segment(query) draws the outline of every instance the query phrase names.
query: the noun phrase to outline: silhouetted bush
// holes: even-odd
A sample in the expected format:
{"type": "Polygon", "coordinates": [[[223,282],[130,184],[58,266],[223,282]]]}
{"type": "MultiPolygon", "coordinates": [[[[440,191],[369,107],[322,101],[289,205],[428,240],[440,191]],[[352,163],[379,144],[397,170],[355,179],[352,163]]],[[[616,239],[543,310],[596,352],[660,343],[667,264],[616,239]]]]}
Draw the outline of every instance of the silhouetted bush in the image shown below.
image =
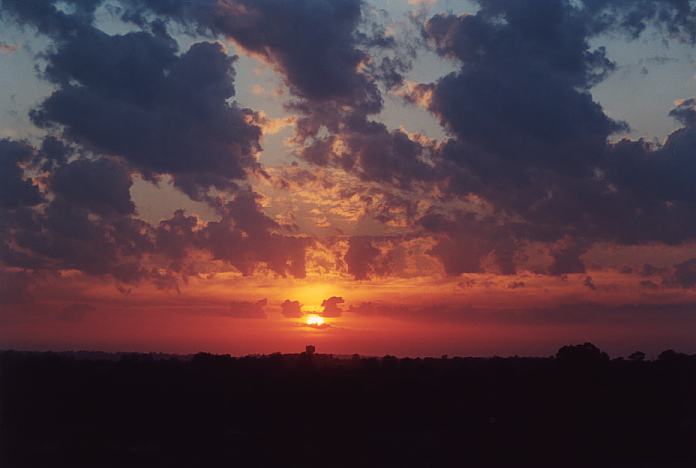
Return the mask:
{"type": "Polygon", "coordinates": [[[562,347],[555,358],[430,358],[400,359],[393,356],[338,358],[320,354],[274,355],[238,358],[201,353],[187,357],[136,354],[118,355],[91,353],[0,353],[0,466],[4,468],[41,467],[332,467],[515,467],[694,467],[696,426],[696,357],[668,351],[652,362],[639,358],[609,360],[606,354],[590,344],[562,347]]]}

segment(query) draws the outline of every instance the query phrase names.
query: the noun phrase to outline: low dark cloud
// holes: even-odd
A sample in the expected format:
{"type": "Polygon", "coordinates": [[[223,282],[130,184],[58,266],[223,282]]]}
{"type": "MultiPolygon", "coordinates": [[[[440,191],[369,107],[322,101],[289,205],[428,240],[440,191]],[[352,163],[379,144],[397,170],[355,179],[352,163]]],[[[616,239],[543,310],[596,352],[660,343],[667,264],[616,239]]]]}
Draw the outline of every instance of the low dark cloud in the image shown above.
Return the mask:
{"type": "Polygon", "coordinates": [[[650,304],[646,303],[606,304],[595,302],[583,302],[542,307],[529,307],[523,306],[500,309],[478,307],[463,303],[441,302],[423,305],[379,302],[364,302],[350,305],[346,312],[367,316],[380,316],[397,320],[423,322],[437,322],[457,324],[488,324],[518,326],[537,326],[541,325],[568,326],[586,325],[601,326],[616,325],[626,327],[641,325],[664,326],[689,326],[696,325],[696,302],[650,304]]]}
{"type": "Polygon", "coordinates": [[[589,289],[595,291],[597,290],[597,287],[594,282],[591,276],[586,276],[584,280],[583,281],[583,285],[589,289]]]}
{"type": "Polygon", "coordinates": [[[375,247],[368,238],[352,237],[349,242],[349,247],[344,258],[349,273],[356,279],[369,279],[370,273],[374,271],[374,265],[380,254],[379,249],[375,247]]]}
{"type": "Polygon", "coordinates": [[[687,289],[696,287],[696,258],[691,258],[691,259],[675,264],[673,274],[666,281],[667,285],[672,285],[687,289]]]}
{"type": "Polygon", "coordinates": [[[223,315],[227,317],[241,319],[266,319],[267,315],[264,308],[267,304],[267,299],[263,299],[256,302],[242,301],[234,301],[230,303],[229,308],[223,315]]]}
{"type": "Polygon", "coordinates": [[[300,318],[303,314],[302,310],[302,306],[299,301],[295,301],[285,300],[281,305],[281,311],[282,315],[288,318],[300,318]]]}
{"type": "Polygon", "coordinates": [[[514,274],[516,269],[513,259],[515,240],[507,229],[501,226],[491,217],[480,216],[473,212],[458,211],[452,214],[445,214],[433,211],[423,217],[418,221],[424,230],[436,238],[436,243],[428,253],[442,261],[446,274],[455,275],[466,273],[480,273],[484,271],[484,261],[488,256],[492,259],[496,269],[502,274],[514,274]]]}
{"type": "Polygon", "coordinates": [[[321,314],[326,317],[338,317],[342,315],[343,311],[341,304],[345,303],[345,300],[341,297],[333,296],[324,300],[323,300],[321,305],[323,309],[321,314]]]}

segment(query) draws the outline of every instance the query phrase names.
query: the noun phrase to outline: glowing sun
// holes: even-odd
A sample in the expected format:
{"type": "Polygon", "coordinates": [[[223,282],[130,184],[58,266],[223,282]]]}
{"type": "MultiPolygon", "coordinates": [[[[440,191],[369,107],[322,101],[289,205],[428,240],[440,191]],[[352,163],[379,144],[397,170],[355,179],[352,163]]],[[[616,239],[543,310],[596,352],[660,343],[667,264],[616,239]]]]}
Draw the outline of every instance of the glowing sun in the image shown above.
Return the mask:
{"type": "Polygon", "coordinates": [[[320,327],[325,324],[325,322],[324,318],[320,316],[315,314],[311,314],[306,317],[306,322],[307,326],[320,327]]]}

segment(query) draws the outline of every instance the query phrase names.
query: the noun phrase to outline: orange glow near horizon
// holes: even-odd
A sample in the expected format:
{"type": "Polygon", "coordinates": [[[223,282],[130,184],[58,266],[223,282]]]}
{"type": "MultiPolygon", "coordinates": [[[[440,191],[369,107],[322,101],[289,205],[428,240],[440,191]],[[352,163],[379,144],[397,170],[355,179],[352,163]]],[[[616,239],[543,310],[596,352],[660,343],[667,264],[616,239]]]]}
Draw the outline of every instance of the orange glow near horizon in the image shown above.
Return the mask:
{"type": "Polygon", "coordinates": [[[317,327],[321,327],[325,324],[325,320],[322,316],[315,314],[311,314],[306,317],[305,322],[308,326],[317,327]]]}
{"type": "Polygon", "coordinates": [[[329,297],[336,295],[340,296],[335,285],[324,283],[310,283],[293,288],[290,295],[292,296],[294,300],[299,300],[305,309],[314,310],[319,310],[322,306],[322,302],[329,297]]]}

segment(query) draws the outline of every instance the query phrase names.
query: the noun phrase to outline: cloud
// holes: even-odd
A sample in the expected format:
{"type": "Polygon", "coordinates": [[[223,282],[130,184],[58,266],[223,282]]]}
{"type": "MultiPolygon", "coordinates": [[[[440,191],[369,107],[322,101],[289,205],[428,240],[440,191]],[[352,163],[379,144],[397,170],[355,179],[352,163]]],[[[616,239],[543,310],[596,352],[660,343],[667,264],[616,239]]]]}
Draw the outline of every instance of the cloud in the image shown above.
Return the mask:
{"type": "Polygon", "coordinates": [[[321,305],[323,308],[322,315],[326,317],[337,317],[341,316],[343,311],[340,304],[346,303],[342,297],[333,296],[324,300],[321,305]]]}
{"type": "Polygon", "coordinates": [[[203,199],[209,189],[234,190],[238,181],[245,179],[247,171],[259,168],[254,155],[259,151],[260,128],[253,124],[253,112],[226,101],[234,95],[232,64],[236,58],[227,56],[220,45],[215,43],[196,43],[180,57],[176,55],[176,43],[164,33],[156,34],[140,32],[117,36],[109,36],[97,30],[88,30],[88,36],[61,40],[55,52],[49,54],[45,76],[60,87],[31,113],[33,122],[42,127],[61,125],[69,137],[85,143],[101,152],[119,155],[148,178],[162,173],[172,175],[175,186],[197,201],[203,199]],[[142,50],[141,54],[131,54],[132,49],[142,50]]]}
{"type": "Polygon", "coordinates": [[[696,302],[661,302],[656,304],[646,303],[606,304],[591,301],[568,303],[537,307],[531,306],[509,306],[502,308],[476,307],[466,303],[436,301],[429,304],[413,304],[378,302],[365,302],[349,306],[348,312],[365,316],[384,317],[396,320],[420,322],[434,322],[458,324],[487,324],[517,326],[537,326],[541,325],[572,326],[583,325],[604,326],[618,325],[625,326],[635,326],[642,324],[655,326],[696,324],[696,302]]]}
{"type": "Polygon", "coordinates": [[[580,257],[587,252],[589,246],[581,242],[577,242],[571,239],[566,238],[555,247],[552,251],[553,262],[549,270],[550,274],[555,275],[559,275],[571,273],[583,273],[586,271],[585,266],[580,257]]]}
{"type": "MultiPolygon", "coordinates": [[[[259,273],[302,278],[307,274],[306,253],[317,241],[295,232],[264,213],[270,200],[249,188],[252,172],[286,190],[309,184],[332,195],[336,205],[314,221],[324,226],[334,225],[331,216],[362,224],[331,261],[358,281],[406,271],[399,263],[414,252],[403,245],[418,238],[429,261],[440,263],[447,275],[488,272],[511,275],[521,269],[531,246],[550,263],[533,271],[548,274],[586,273],[584,257],[596,243],[678,245],[696,239],[696,167],[693,156],[696,138],[693,98],[678,100],[670,114],[682,125],[661,144],[614,138],[628,126],[609,117],[590,91],[617,67],[596,40],[608,31],[634,40],[652,25],[665,38],[694,41],[693,7],[666,1],[616,2],[597,0],[583,2],[480,0],[474,15],[436,14],[422,24],[422,37],[432,49],[457,68],[429,84],[404,81],[414,44],[387,33],[366,3],[356,0],[186,2],[119,0],[117,11],[129,25],[125,34],[109,34],[99,29],[94,14],[102,0],[65,4],[56,1],[4,0],[3,19],[36,29],[50,40],[40,72],[54,90],[31,113],[33,122],[51,134],[37,147],[11,140],[0,141],[0,195],[3,265],[49,271],[70,269],[131,284],[146,280],[162,288],[173,288],[200,269],[231,267],[245,275],[259,273]],[[235,102],[235,60],[216,39],[229,40],[278,69],[290,92],[287,104],[293,116],[275,120],[235,102]],[[152,226],[139,218],[130,195],[134,176],[154,182],[165,175],[194,200],[207,202],[217,216],[209,222],[182,210],[152,226]],[[434,141],[370,119],[383,108],[380,87],[430,110],[448,134],[444,141],[434,141]],[[293,149],[302,160],[291,177],[274,180],[258,161],[261,135],[294,124],[293,149]],[[409,233],[401,237],[365,235],[361,229],[374,220],[409,233]],[[194,36],[191,46],[181,51],[170,30],[194,36]],[[347,182],[336,183],[339,171],[347,182]]],[[[688,284],[688,266],[675,267],[671,285],[688,284]]],[[[316,192],[302,200],[329,205],[316,192]]],[[[327,312],[342,310],[337,302],[327,312]]]]}
{"type": "Polygon", "coordinates": [[[692,98],[680,100],[675,103],[676,107],[670,111],[669,115],[673,117],[686,127],[691,128],[696,127],[696,99],[692,98]]]}
{"type": "Polygon", "coordinates": [[[668,286],[674,286],[687,289],[696,287],[696,258],[692,258],[682,262],[675,264],[673,273],[665,279],[664,284],[668,286]]]}
{"type": "Polygon", "coordinates": [[[583,282],[583,285],[589,289],[594,291],[598,289],[597,288],[593,281],[592,277],[590,276],[586,276],[583,282]]]}
{"type": "Polygon", "coordinates": [[[349,242],[349,247],[344,259],[348,268],[348,272],[356,279],[368,279],[371,272],[374,271],[374,264],[380,253],[379,249],[373,246],[369,239],[356,237],[352,237],[349,242]]]}
{"type": "Polygon", "coordinates": [[[239,319],[266,319],[267,315],[264,308],[267,304],[267,299],[263,299],[256,302],[242,301],[236,301],[230,302],[229,309],[223,315],[227,317],[239,319]]]}
{"type": "Polygon", "coordinates": [[[23,169],[20,167],[20,163],[28,161],[33,155],[33,148],[26,143],[14,141],[7,139],[0,139],[0,209],[8,209],[17,208],[21,206],[33,206],[44,200],[38,188],[32,181],[25,177],[23,169]]]}
{"type": "Polygon", "coordinates": [[[105,158],[94,160],[80,159],[60,167],[51,175],[51,186],[55,194],[64,197],[72,203],[81,205],[95,213],[102,213],[114,211],[121,214],[130,214],[135,212],[135,204],[131,201],[130,192],[132,181],[129,174],[121,164],[105,158]]]}
{"type": "Polygon", "coordinates": [[[13,54],[17,49],[17,45],[4,42],[0,42],[0,54],[13,54]]]}
{"type": "Polygon", "coordinates": [[[285,300],[281,305],[281,312],[283,316],[290,318],[297,318],[302,317],[303,313],[301,308],[302,306],[299,301],[295,301],[285,300]]]}
{"type": "MultiPolygon", "coordinates": [[[[500,270],[514,273],[519,255],[527,242],[540,242],[550,246],[553,262],[547,273],[555,275],[585,271],[581,256],[595,242],[613,242],[626,245],[651,242],[678,243],[696,238],[696,223],[683,221],[696,215],[696,191],[690,181],[696,173],[691,154],[696,143],[692,100],[681,100],[670,114],[685,126],[671,134],[662,147],[628,139],[611,144],[608,137],[627,130],[626,124],[610,119],[589,91],[616,68],[603,47],[592,47],[592,39],[609,30],[635,40],[649,23],[663,28],[664,35],[692,42],[694,26],[692,7],[681,9],[668,2],[648,1],[635,4],[620,2],[529,2],[481,0],[475,15],[436,14],[425,23],[422,32],[437,53],[460,62],[460,68],[432,83],[411,83],[402,92],[408,102],[424,102],[452,137],[431,150],[429,175],[442,194],[452,200],[475,196],[495,207],[495,217],[458,209],[443,209],[423,217],[418,224],[437,235],[437,245],[429,252],[441,261],[448,274],[484,271],[487,257],[497,255],[500,270]]],[[[408,172],[400,172],[399,187],[409,183],[408,172]]]]}
{"type": "Polygon", "coordinates": [[[287,85],[294,95],[313,102],[335,102],[378,111],[381,105],[379,92],[373,79],[360,71],[360,66],[370,58],[365,49],[372,47],[387,47],[393,44],[375,23],[367,31],[359,32],[359,26],[365,22],[362,9],[364,5],[361,0],[339,0],[335,1],[301,0],[290,3],[279,0],[252,1],[248,0],[232,0],[224,3],[207,1],[187,3],[147,2],[140,0],[122,1],[126,8],[123,18],[142,25],[153,14],[214,35],[221,35],[233,40],[246,51],[255,55],[274,65],[285,78],[287,85]]]}
{"type": "Polygon", "coordinates": [[[417,221],[427,232],[435,235],[436,243],[428,253],[441,261],[447,274],[454,275],[465,273],[480,273],[484,271],[484,262],[487,257],[491,257],[498,271],[503,274],[514,274],[516,269],[512,256],[514,252],[515,239],[511,235],[509,231],[499,225],[494,218],[485,216],[481,217],[477,213],[469,211],[460,211],[449,214],[445,214],[432,210],[417,221]]]}
{"type": "Polygon", "coordinates": [[[0,253],[6,265],[43,270],[74,269],[90,275],[111,276],[121,282],[134,284],[146,280],[163,289],[174,289],[196,270],[188,255],[201,252],[248,275],[263,267],[278,275],[305,276],[305,250],[312,242],[306,238],[287,236],[283,227],[265,215],[258,201],[260,196],[248,188],[247,175],[262,168],[257,160],[263,114],[238,106],[234,100],[235,56],[229,56],[219,42],[197,42],[182,52],[161,21],[143,24],[143,30],[109,35],[95,26],[93,14],[102,1],[80,2],[65,10],[56,2],[10,0],[1,4],[4,19],[35,28],[50,39],[41,76],[53,85],[54,91],[31,112],[33,122],[50,133],[36,149],[25,143],[6,140],[0,141],[0,208],[9,210],[0,227],[5,237],[0,253]],[[206,223],[179,210],[155,227],[138,218],[130,193],[135,175],[156,183],[160,175],[170,175],[173,185],[195,200],[208,202],[220,218],[206,223]],[[42,191],[25,173],[44,171],[42,191]]]}

